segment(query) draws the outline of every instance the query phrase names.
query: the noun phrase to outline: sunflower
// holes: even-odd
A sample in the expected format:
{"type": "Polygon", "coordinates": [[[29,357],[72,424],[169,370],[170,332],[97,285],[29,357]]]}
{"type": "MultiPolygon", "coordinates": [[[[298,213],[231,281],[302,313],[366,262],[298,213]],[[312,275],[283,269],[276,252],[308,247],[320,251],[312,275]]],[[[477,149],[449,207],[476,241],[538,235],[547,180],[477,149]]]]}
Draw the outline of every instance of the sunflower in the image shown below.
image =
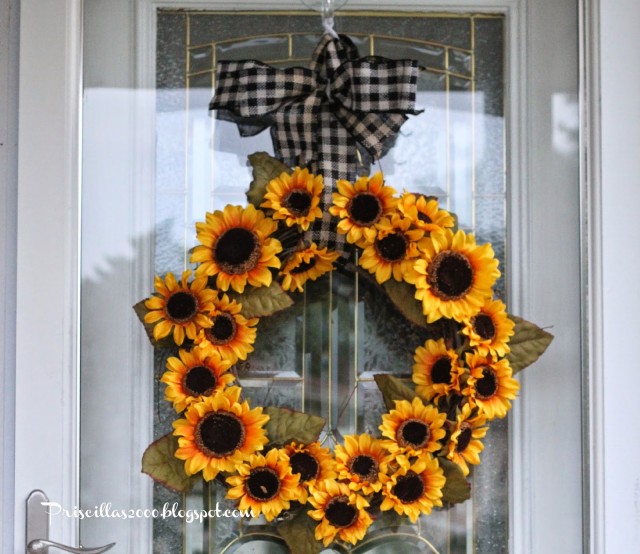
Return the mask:
{"type": "Polygon", "coordinates": [[[444,424],[446,419],[446,414],[441,413],[434,407],[430,405],[425,406],[420,398],[416,397],[411,403],[406,400],[395,400],[395,408],[382,416],[382,424],[379,428],[384,436],[391,440],[384,441],[386,447],[392,454],[405,453],[410,456],[416,456],[426,452],[435,452],[441,448],[440,440],[445,436],[444,424]]]}
{"type": "Polygon", "coordinates": [[[191,256],[191,262],[198,263],[197,275],[216,276],[216,285],[218,289],[225,291],[231,288],[242,294],[247,283],[255,287],[268,286],[272,283],[272,275],[269,268],[280,268],[280,261],[276,255],[282,251],[282,246],[278,240],[269,236],[278,228],[276,222],[250,204],[246,207],[227,205],[224,210],[206,214],[206,222],[196,222],[197,237],[201,244],[195,247],[191,256]]]}
{"type": "Polygon", "coordinates": [[[331,252],[326,248],[319,249],[315,243],[311,243],[309,247],[296,251],[286,263],[280,273],[283,277],[282,288],[287,291],[295,291],[302,292],[304,283],[308,280],[314,281],[323,274],[333,270],[333,264],[341,255],[337,252],[331,252]]]}
{"type": "Polygon", "coordinates": [[[273,220],[283,220],[290,227],[296,224],[302,229],[306,231],[315,219],[322,217],[322,211],[319,206],[321,196],[324,189],[323,179],[321,175],[315,176],[310,174],[308,170],[296,167],[291,175],[285,172],[268,183],[265,195],[265,201],[261,203],[260,207],[273,210],[273,220]]]}
{"type": "Polygon", "coordinates": [[[164,282],[161,277],[156,276],[154,282],[156,293],[145,301],[145,306],[149,311],[144,317],[144,322],[148,324],[155,324],[153,328],[153,336],[156,341],[160,340],[168,335],[173,331],[174,342],[179,346],[183,344],[185,337],[194,340],[199,329],[211,326],[211,321],[208,316],[212,308],[212,303],[217,295],[216,291],[207,288],[207,277],[196,277],[190,285],[187,281],[191,273],[189,269],[182,273],[181,281],[177,282],[172,272],[167,273],[164,282]]]}
{"type": "Polygon", "coordinates": [[[427,317],[427,322],[431,323],[443,317],[462,321],[476,313],[492,293],[491,288],[500,274],[491,244],[476,245],[474,235],[466,235],[461,229],[454,234],[448,229],[440,233],[432,234],[424,253],[425,257],[417,260],[414,266],[418,276],[415,281],[416,290],[415,297],[422,301],[424,313],[427,317]]]}
{"type": "Polygon", "coordinates": [[[207,352],[197,346],[190,351],[180,349],[178,353],[179,357],[170,357],[166,363],[167,370],[160,380],[167,385],[165,392],[165,399],[173,404],[176,412],[182,412],[192,403],[200,401],[205,397],[213,395],[222,390],[235,380],[234,375],[228,371],[232,363],[228,360],[223,360],[216,351],[207,352]]]}
{"type": "Polygon", "coordinates": [[[299,474],[300,478],[300,484],[299,491],[295,498],[302,504],[306,503],[308,496],[308,491],[318,483],[327,479],[335,479],[337,475],[335,468],[335,461],[328,448],[320,446],[316,441],[307,445],[292,442],[284,447],[284,451],[287,453],[293,474],[299,474]]]}
{"type": "Polygon", "coordinates": [[[417,229],[411,229],[411,220],[403,217],[399,214],[393,214],[390,218],[382,217],[377,225],[377,234],[371,244],[367,243],[358,263],[370,272],[375,275],[377,282],[381,284],[393,277],[397,281],[403,281],[406,277],[411,282],[415,282],[415,277],[407,275],[414,272],[413,268],[415,260],[419,254],[418,249],[420,243],[424,241],[424,231],[417,229]]]}
{"type": "Polygon", "coordinates": [[[407,515],[413,524],[421,514],[428,515],[434,506],[442,506],[443,487],[446,481],[443,471],[436,459],[429,455],[423,455],[411,465],[405,456],[398,456],[397,460],[399,468],[392,476],[380,475],[384,483],[383,492],[384,498],[380,508],[383,512],[393,508],[399,515],[407,515]]]}
{"type": "Polygon", "coordinates": [[[246,318],[240,313],[243,305],[231,299],[225,294],[213,302],[212,319],[212,325],[208,328],[203,329],[197,336],[195,340],[196,344],[207,351],[216,351],[224,359],[229,359],[233,365],[238,359],[245,360],[248,354],[253,351],[253,344],[256,338],[257,331],[255,327],[258,323],[258,318],[246,318]]]}
{"type": "Polygon", "coordinates": [[[512,370],[506,358],[495,361],[490,357],[472,353],[466,353],[466,362],[470,370],[470,376],[467,383],[467,387],[462,391],[464,395],[469,397],[470,402],[473,406],[477,406],[481,414],[489,420],[496,418],[503,418],[510,408],[510,400],[515,399],[520,385],[512,376],[512,370]]]}
{"type": "Polygon", "coordinates": [[[505,304],[499,300],[492,301],[487,299],[478,313],[465,320],[465,326],[461,332],[469,337],[470,345],[480,354],[504,357],[511,351],[508,344],[510,338],[514,333],[514,322],[507,317],[505,304]]]}
{"type": "Polygon", "coordinates": [[[427,340],[424,345],[417,348],[414,357],[413,374],[412,379],[416,385],[416,392],[425,400],[438,399],[450,392],[460,392],[460,378],[464,373],[464,368],[459,365],[457,352],[446,347],[444,339],[436,340],[427,340]]]}
{"type": "Polygon", "coordinates": [[[288,457],[283,450],[271,449],[265,456],[258,454],[251,455],[246,462],[238,465],[235,469],[238,475],[229,476],[226,480],[231,487],[227,492],[226,498],[235,500],[239,499],[239,509],[245,511],[250,510],[255,518],[263,513],[267,521],[271,521],[283,511],[289,509],[291,500],[297,499],[297,492],[300,476],[292,473],[288,457]]]}
{"type": "Polygon", "coordinates": [[[353,491],[346,484],[331,480],[323,480],[314,487],[308,501],[315,509],[308,512],[309,516],[320,523],[316,526],[315,533],[316,540],[322,540],[325,547],[335,540],[336,536],[341,540],[354,545],[363,538],[368,528],[372,523],[372,519],[365,509],[369,504],[364,497],[353,491]]]}
{"type": "Polygon", "coordinates": [[[335,183],[339,193],[333,193],[333,204],[329,209],[331,215],[341,218],[336,230],[346,235],[347,242],[361,245],[363,239],[372,243],[376,236],[375,226],[383,216],[390,215],[396,209],[397,199],[393,196],[396,192],[393,188],[384,185],[382,173],[377,173],[372,177],[362,176],[352,185],[349,181],[339,180],[335,183]]]}
{"type": "Polygon", "coordinates": [[[453,228],[455,224],[454,218],[448,211],[440,209],[436,198],[413,194],[405,191],[400,198],[398,205],[398,210],[406,217],[410,218],[415,227],[429,233],[442,231],[447,228],[453,228]]]}
{"type": "Polygon", "coordinates": [[[210,481],[215,478],[220,471],[232,471],[247,458],[258,450],[262,450],[268,441],[263,427],[270,417],[262,413],[262,407],[251,409],[246,401],[239,403],[241,387],[233,386],[190,406],[186,411],[184,419],[179,419],[173,423],[174,435],[178,436],[179,447],[174,457],[185,461],[185,474],[190,476],[202,471],[204,480],[210,481]]]}
{"type": "Polygon", "coordinates": [[[476,465],[480,463],[479,453],[485,448],[480,439],[484,438],[488,430],[488,426],[485,426],[486,418],[481,415],[472,416],[472,409],[470,404],[465,404],[457,418],[455,426],[451,435],[448,449],[447,458],[460,466],[465,476],[469,475],[469,468],[467,464],[476,465]]]}
{"type": "Polygon", "coordinates": [[[339,479],[349,481],[349,488],[356,491],[360,491],[364,494],[369,494],[380,491],[382,484],[379,479],[379,473],[386,471],[386,466],[390,460],[389,454],[381,440],[377,440],[367,434],[345,436],[343,445],[337,445],[335,449],[336,468],[339,473],[339,479]]]}

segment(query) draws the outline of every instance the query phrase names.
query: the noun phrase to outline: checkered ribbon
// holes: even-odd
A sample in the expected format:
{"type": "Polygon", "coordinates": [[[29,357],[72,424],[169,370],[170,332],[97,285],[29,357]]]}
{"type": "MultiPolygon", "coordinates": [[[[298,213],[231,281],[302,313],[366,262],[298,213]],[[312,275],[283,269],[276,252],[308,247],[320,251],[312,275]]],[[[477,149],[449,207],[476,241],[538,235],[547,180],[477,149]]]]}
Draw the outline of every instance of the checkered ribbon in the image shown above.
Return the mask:
{"type": "Polygon", "coordinates": [[[279,69],[254,60],[219,62],[217,68],[217,87],[209,108],[217,110],[218,118],[237,123],[242,136],[252,136],[270,126],[276,156],[291,166],[306,163],[314,172],[322,174],[326,185],[323,201],[323,219],[312,227],[307,237],[320,245],[344,251],[344,237],[335,232],[336,225],[329,213],[335,181],[339,179],[355,180],[359,172],[367,172],[372,161],[381,158],[391,146],[396,134],[409,115],[421,113],[414,108],[419,67],[416,60],[392,60],[380,57],[359,58],[357,48],[349,38],[343,35],[336,39],[325,33],[314,52],[309,68],[298,67],[279,69]]]}

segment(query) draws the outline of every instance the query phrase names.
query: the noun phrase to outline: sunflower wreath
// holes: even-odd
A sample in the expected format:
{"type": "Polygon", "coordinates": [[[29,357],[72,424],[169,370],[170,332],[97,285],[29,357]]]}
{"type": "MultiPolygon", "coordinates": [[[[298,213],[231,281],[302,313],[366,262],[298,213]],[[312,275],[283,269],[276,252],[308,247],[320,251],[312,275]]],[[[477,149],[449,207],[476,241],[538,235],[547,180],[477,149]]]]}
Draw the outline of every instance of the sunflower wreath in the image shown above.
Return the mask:
{"type": "Polygon", "coordinates": [[[188,491],[198,479],[219,482],[240,509],[279,523],[276,529],[294,552],[317,552],[336,541],[353,545],[362,540],[374,520],[389,511],[416,523],[417,517],[470,498],[469,467],[478,464],[490,421],[505,417],[520,386],[512,375],[537,360],[553,337],[530,322],[507,315],[504,303],[493,298],[493,287],[500,274],[491,244],[477,244],[473,236],[457,229],[455,216],[440,207],[437,199],[406,192],[398,195],[379,174],[359,177],[355,182],[339,181],[329,210],[337,229],[358,254],[350,258],[307,241],[305,232],[322,214],[323,179],[304,168],[289,168],[263,152],[249,156],[254,178],[247,193],[247,207],[228,205],[196,224],[198,244],[190,253],[196,271],[185,270],[178,280],[172,273],[155,277],[155,293],[134,307],[155,347],[171,350],[163,377],[165,396],[178,415],[173,432],[152,443],[142,457],[142,471],[174,491],[188,491]],[[348,435],[332,451],[318,441],[326,422],[320,417],[283,408],[253,406],[243,397],[236,365],[252,353],[260,319],[293,305],[292,294],[304,291],[305,284],[337,268],[368,277],[377,294],[388,298],[409,322],[428,329],[430,338],[415,350],[411,385],[387,373],[374,376],[388,411],[382,415],[378,435],[348,435]]]}

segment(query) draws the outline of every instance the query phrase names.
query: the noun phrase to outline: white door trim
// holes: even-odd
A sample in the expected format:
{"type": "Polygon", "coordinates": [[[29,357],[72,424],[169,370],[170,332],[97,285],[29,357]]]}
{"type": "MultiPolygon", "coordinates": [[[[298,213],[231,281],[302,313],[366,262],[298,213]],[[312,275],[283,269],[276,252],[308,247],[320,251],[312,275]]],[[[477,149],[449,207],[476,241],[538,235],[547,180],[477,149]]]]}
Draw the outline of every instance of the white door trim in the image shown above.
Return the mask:
{"type": "Polygon", "coordinates": [[[581,292],[584,303],[582,321],[583,359],[583,431],[583,457],[585,465],[584,500],[585,538],[588,538],[588,553],[606,553],[605,523],[604,374],[603,305],[602,270],[602,205],[600,75],[600,2],[584,0],[580,2],[580,68],[581,148],[583,155],[581,161],[582,275],[581,292]]]}
{"type": "Polygon", "coordinates": [[[640,236],[636,209],[640,202],[640,189],[638,177],[640,173],[640,105],[634,92],[640,89],[640,63],[629,63],[629,54],[640,51],[640,4],[635,0],[602,1],[593,12],[599,15],[599,54],[600,80],[594,92],[600,97],[598,131],[601,138],[599,165],[594,166],[595,176],[601,178],[593,183],[593,209],[601,219],[601,227],[594,227],[590,239],[602,279],[594,285],[600,285],[601,296],[595,295],[594,307],[601,334],[594,337],[596,353],[603,355],[594,368],[595,373],[592,388],[601,404],[595,406],[602,411],[593,413],[596,433],[599,439],[595,444],[603,467],[601,488],[605,510],[604,530],[605,548],[610,552],[640,552],[640,448],[637,403],[633,395],[640,387],[640,373],[636,359],[638,342],[637,319],[640,312],[640,295],[637,288],[640,259],[637,253],[640,236]]]}
{"type": "Polygon", "coordinates": [[[16,249],[15,238],[17,222],[16,214],[17,196],[18,75],[19,27],[19,9],[15,0],[0,3],[0,223],[0,271],[2,276],[0,283],[0,387],[4,393],[0,396],[0,429],[2,455],[0,461],[0,544],[11,544],[13,533],[13,471],[14,431],[15,349],[16,249]]]}

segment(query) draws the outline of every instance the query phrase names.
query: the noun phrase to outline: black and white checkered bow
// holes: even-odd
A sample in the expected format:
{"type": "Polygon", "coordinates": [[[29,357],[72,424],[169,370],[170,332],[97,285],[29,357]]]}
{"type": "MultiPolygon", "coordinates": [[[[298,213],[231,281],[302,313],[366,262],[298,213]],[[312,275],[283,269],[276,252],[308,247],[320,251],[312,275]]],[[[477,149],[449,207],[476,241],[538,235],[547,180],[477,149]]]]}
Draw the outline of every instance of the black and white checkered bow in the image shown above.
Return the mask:
{"type": "Polygon", "coordinates": [[[344,250],[344,236],[337,234],[328,209],[332,202],[331,193],[337,179],[355,180],[359,172],[367,172],[372,161],[380,158],[389,148],[408,114],[417,114],[415,103],[419,66],[416,60],[393,60],[373,56],[360,58],[353,42],[343,34],[337,39],[325,33],[313,54],[309,68],[298,67],[278,69],[255,60],[219,62],[217,68],[217,87],[209,108],[218,110],[218,118],[237,123],[242,136],[252,136],[270,126],[276,158],[291,166],[305,163],[314,171],[323,175],[326,187],[322,206],[323,220],[311,227],[309,239],[323,246],[344,250]]]}

